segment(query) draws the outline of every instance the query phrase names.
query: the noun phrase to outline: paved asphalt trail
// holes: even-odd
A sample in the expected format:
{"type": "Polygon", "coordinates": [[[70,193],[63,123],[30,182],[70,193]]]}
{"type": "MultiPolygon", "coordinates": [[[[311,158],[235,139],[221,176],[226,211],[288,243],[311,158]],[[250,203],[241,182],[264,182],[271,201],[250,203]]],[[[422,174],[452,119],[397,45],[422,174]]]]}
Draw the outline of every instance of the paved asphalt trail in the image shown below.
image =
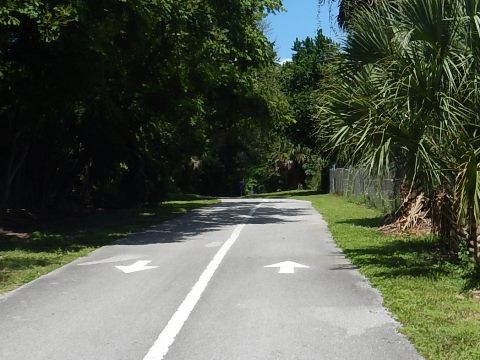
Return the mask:
{"type": "Polygon", "coordinates": [[[396,332],[397,324],[381,305],[381,297],[347,261],[332,240],[326,224],[308,202],[289,200],[249,200],[227,199],[221,204],[200,209],[100,249],[91,254],[0,298],[0,360],[7,360],[154,360],[251,360],[420,359],[414,348],[396,332]],[[281,269],[267,266],[291,260],[310,268],[281,269]],[[126,273],[115,266],[128,266],[136,263],[137,268],[153,266],[142,271],[126,273]]]}

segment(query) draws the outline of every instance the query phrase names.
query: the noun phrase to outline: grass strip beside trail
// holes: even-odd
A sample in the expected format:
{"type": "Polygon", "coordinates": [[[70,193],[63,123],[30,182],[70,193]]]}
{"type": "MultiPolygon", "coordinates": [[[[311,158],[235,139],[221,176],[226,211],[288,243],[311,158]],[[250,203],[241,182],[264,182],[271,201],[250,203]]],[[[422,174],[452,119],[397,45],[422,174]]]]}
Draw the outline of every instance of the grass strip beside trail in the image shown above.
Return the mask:
{"type": "Polygon", "coordinates": [[[4,234],[0,234],[0,293],[12,290],[82,256],[87,255],[96,248],[109,244],[113,241],[124,237],[132,233],[140,231],[160,222],[183,214],[190,210],[219,202],[217,200],[192,196],[185,198],[163,202],[156,206],[118,210],[105,211],[81,217],[63,219],[57,223],[51,223],[27,230],[9,229],[4,234]]]}
{"type": "Polygon", "coordinates": [[[353,264],[368,278],[372,285],[381,291],[384,299],[384,304],[403,325],[401,330],[427,360],[469,360],[480,359],[480,301],[467,291],[469,279],[464,266],[447,261],[439,254],[437,240],[432,237],[404,237],[385,235],[378,232],[377,228],[381,223],[381,213],[377,210],[354,204],[334,195],[313,195],[308,192],[296,192],[262,195],[266,197],[291,197],[312,202],[314,206],[324,217],[336,242],[353,264]]]}

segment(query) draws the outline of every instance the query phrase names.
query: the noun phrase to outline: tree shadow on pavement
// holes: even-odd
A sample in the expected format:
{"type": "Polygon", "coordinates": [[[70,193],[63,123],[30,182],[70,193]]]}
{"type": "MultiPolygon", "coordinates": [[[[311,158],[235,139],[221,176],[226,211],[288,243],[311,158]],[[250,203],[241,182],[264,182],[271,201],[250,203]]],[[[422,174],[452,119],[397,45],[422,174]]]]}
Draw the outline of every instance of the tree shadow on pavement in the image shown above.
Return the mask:
{"type": "MultiPolygon", "coordinates": [[[[155,244],[190,241],[226,227],[244,223],[257,224],[296,222],[295,216],[301,216],[304,212],[301,207],[284,210],[266,204],[259,208],[253,217],[247,216],[253,207],[264,202],[253,200],[249,201],[232,199],[220,204],[217,200],[196,198],[193,199],[167,201],[157,205],[126,209],[112,210],[98,210],[93,213],[74,217],[63,216],[53,221],[27,226],[11,226],[7,228],[0,228],[0,291],[8,290],[35,277],[47,268],[51,270],[53,266],[59,266],[104,245],[134,245],[155,244]]],[[[269,202],[273,204],[282,200],[269,202]]]]}
{"type": "Polygon", "coordinates": [[[181,242],[194,239],[197,236],[202,236],[210,232],[218,231],[227,227],[246,223],[249,224],[273,224],[286,223],[300,221],[297,217],[308,214],[307,210],[301,207],[295,208],[290,208],[285,211],[268,205],[277,203],[271,201],[267,203],[252,201],[247,202],[242,201],[236,202],[221,203],[213,207],[208,207],[196,210],[184,216],[153,226],[146,230],[128,236],[115,242],[115,244],[122,245],[139,245],[163,243],[181,242]],[[248,216],[253,207],[260,204],[265,204],[259,207],[253,216],[248,216]]]}

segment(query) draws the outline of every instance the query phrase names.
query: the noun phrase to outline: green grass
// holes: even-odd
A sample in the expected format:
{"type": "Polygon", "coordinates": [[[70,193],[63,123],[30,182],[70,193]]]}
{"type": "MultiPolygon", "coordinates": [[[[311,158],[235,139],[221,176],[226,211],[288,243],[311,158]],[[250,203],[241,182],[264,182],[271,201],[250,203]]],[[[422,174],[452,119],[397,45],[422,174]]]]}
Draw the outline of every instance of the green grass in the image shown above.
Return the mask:
{"type": "Polygon", "coordinates": [[[64,219],[55,223],[50,223],[28,231],[15,229],[15,234],[9,235],[0,235],[0,293],[14,289],[82,256],[86,255],[95,249],[108,244],[115,240],[147,228],[152,225],[185,213],[189,210],[218,202],[218,200],[191,196],[175,200],[163,202],[156,206],[99,212],[88,216],[64,219]]]}
{"type": "MultiPolygon", "coordinates": [[[[405,334],[423,356],[427,359],[471,360],[480,358],[480,302],[466,289],[471,284],[463,266],[444,260],[438,251],[438,241],[432,237],[415,238],[388,236],[375,231],[380,222],[381,213],[377,210],[349,202],[342,198],[330,195],[311,195],[307,192],[289,192],[283,196],[312,201],[315,207],[325,218],[336,242],[343,250],[348,257],[383,295],[385,305],[403,325],[401,332],[405,334]]],[[[267,197],[277,196],[268,193],[267,197]]]]}

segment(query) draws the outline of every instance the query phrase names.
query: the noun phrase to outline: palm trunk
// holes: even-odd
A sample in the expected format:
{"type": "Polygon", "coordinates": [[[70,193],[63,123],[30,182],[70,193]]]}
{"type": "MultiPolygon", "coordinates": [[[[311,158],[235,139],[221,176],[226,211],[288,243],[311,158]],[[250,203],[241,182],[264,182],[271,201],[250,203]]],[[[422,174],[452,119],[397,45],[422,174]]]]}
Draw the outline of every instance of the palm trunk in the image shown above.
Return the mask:
{"type": "Polygon", "coordinates": [[[479,262],[480,258],[479,257],[479,246],[478,242],[477,229],[478,225],[476,220],[474,211],[473,206],[470,206],[468,212],[468,247],[473,257],[476,262],[479,262]]]}

